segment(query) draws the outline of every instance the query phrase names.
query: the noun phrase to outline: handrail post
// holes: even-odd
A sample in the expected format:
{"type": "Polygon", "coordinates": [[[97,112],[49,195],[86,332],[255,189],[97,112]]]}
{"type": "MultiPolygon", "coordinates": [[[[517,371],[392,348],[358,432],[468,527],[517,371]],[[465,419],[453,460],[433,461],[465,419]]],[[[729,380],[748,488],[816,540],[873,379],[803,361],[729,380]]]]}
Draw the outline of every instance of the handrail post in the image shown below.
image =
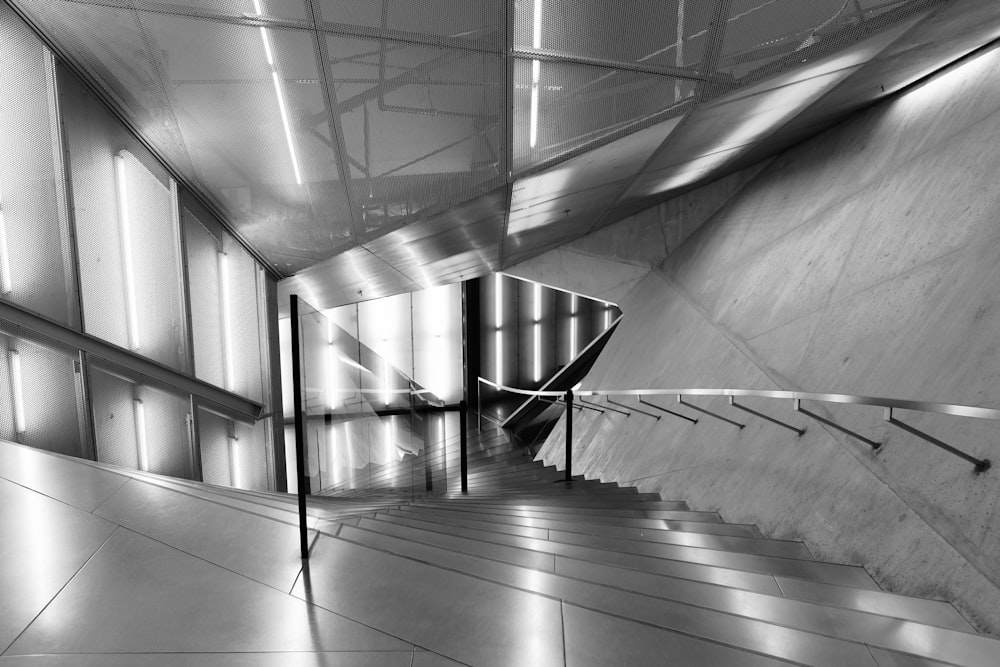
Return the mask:
{"type": "Polygon", "coordinates": [[[566,413],[566,431],[565,454],[565,482],[571,482],[572,478],[572,458],[573,426],[572,412],[573,404],[573,391],[570,389],[566,391],[565,400],[567,408],[566,413]]]}
{"type": "Polygon", "coordinates": [[[460,405],[460,458],[461,491],[464,495],[468,493],[468,440],[467,436],[468,422],[468,408],[466,400],[461,400],[460,405]]]}
{"type": "Polygon", "coordinates": [[[930,435],[896,419],[893,415],[893,408],[884,408],[884,417],[885,421],[922,439],[971,463],[975,466],[975,472],[978,474],[987,470],[991,467],[991,463],[989,459],[978,459],[955,448],[930,435]]]}
{"type": "Polygon", "coordinates": [[[290,296],[291,353],[293,395],[293,403],[296,445],[296,460],[300,547],[301,558],[306,561],[309,557],[306,503],[307,481],[305,469],[305,425],[302,416],[302,392],[300,336],[299,309],[299,298],[295,295],[290,296]]]}
{"type": "Polygon", "coordinates": [[[865,443],[872,447],[872,451],[877,451],[882,445],[882,443],[871,440],[857,433],[819,415],[801,407],[800,399],[793,399],[793,409],[816,420],[865,443]]]}

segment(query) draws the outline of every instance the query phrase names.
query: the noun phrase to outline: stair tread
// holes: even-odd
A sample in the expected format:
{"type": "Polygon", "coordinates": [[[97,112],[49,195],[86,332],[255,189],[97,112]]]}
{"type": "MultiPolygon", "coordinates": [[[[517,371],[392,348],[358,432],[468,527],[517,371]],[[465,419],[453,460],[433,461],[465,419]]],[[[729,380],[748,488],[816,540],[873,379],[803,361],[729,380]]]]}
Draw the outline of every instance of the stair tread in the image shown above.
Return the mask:
{"type": "MultiPolygon", "coordinates": [[[[433,533],[500,544],[600,562],[621,564],[636,569],[655,572],[672,569],[671,562],[684,562],[769,575],[781,574],[791,578],[799,578],[876,589],[876,585],[862,568],[821,562],[732,552],[676,545],[659,545],[661,554],[657,556],[631,554],[617,551],[462,528],[451,528],[447,525],[422,522],[388,514],[379,514],[369,520],[387,523],[411,530],[420,530],[425,541],[438,539],[433,533]]],[[[395,528],[385,528],[389,532],[395,528]]]]}
{"type": "Polygon", "coordinates": [[[865,644],[942,660],[947,656],[967,656],[973,661],[982,659],[990,649],[1000,647],[1000,642],[961,632],[854,610],[836,608],[694,582],[674,582],[669,599],[575,578],[549,570],[485,561],[481,558],[427,545],[415,545],[408,540],[361,528],[344,527],[341,538],[534,593],[556,597],[564,602],[755,651],[763,651],[783,659],[808,661],[812,664],[853,664],[866,656],[865,644]],[[780,635],[780,647],[772,641],[780,635]]]}

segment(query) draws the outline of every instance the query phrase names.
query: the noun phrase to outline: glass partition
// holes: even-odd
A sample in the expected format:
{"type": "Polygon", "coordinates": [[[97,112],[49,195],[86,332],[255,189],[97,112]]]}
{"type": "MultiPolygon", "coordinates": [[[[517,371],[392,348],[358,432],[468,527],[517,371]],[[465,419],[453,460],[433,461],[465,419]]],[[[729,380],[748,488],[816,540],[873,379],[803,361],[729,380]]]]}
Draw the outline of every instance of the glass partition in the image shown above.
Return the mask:
{"type": "MultiPolygon", "coordinates": [[[[358,339],[303,301],[298,299],[298,330],[301,410],[308,493],[317,494],[356,492],[394,492],[418,495],[443,492],[458,484],[458,414],[456,405],[446,406],[441,400],[358,339]]],[[[286,404],[286,440],[289,452],[295,452],[294,409],[286,404]]],[[[292,327],[290,322],[282,326],[284,355],[290,364],[292,327]]],[[[295,470],[294,459],[289,458],[288,471],[295,470]]]]}

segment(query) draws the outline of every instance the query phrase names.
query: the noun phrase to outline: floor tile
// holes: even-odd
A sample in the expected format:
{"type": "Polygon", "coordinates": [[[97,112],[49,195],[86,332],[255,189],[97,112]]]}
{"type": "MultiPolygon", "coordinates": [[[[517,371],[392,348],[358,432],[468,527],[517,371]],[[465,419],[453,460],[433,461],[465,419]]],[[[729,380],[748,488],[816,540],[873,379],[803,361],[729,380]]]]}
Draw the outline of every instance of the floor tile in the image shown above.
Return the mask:
{"type": "MultiPolygon", "coordinates": [[[[562,664],[562,635],[559,602],[549,599],[327,537],[319,536],[311,560],[311,596],[316,603],[407,640],[416,641],[423,647],[451,658],[473,665],[543,665],[547,667],[562,664]]],[[[306,596],[305,583],[300,580],[295,589],[296,594],[306,596]]]]}
{"type": "Polygon", "coordinates": [[[187,495],[168,488],[132,480],[97,510],[97,514],[141,534],[286,592],[290,590],[301,568],[298,527],[187,495]]]}
{"type": "Polygon", "coordinates": [[[565,604],[564,614],[567,667],[604,667],[611,665],[698,665],[752,667],[783,665],[787,663],[743,651],[579,608],[565,604]]]}
{"type": "MultiPolygon", "coordinates": [[[[245,667],[249,665],[256,667],[412,667],[413,651],[330,651],[326,652],[278,653],[139,653],[117,654],[111,653],[13,656],[0,658],[0,667],[245,667]]],[[[459,663],[443,662],[442,666],[459,663]]],[[[440,663],[431,662],[426,664],[435,666],[440,663]]]]}
{"type": "MultiPolygon", "coordinates": [[[[90,654],[44,655],[0,657],[0,667],[245,667],[249,665],[256,667],[411,667],[414,655],[411,650],[399,651],[347,652],[203,653],[90,654]]],[[[445,662],[439,663],[427,662],[428,667],[444,666],[458,663],[445,662]]]]}
{"type": "Polygon", "coordinates": [[[350,620],[309,605],[305,602],[120,527],[106,544],[8,650],[11,655],[62,653],[122,653],[406,650],[412,646],[350,620]]]}
{"type": "Polygon", "coordinates": [[[418,650],[414,653],[411,667],[462,667],[464,663],[461,663],[429,651],[418,650]]]}
{"type": "Polygon", "coordinates": [[[91,512],[128,481],[128,477],[87,465],[78,461],[16,444],[0,441],[0,477],[86,511],[91,512]]]}
{"type": "Polygon", "coordinates": [[[80,510],[0,478],[0,593],[0,653],[4,650],[100,547],[116,529],[114,525],[80,510]]]}

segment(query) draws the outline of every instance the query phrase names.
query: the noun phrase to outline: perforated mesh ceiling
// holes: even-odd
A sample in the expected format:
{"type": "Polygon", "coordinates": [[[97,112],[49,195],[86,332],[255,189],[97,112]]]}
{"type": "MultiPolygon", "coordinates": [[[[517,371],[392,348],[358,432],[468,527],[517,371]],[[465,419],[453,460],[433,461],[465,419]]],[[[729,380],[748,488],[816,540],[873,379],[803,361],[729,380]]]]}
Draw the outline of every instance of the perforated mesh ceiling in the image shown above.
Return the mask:
{"type": "MultiPolygon", "coordinates": [[[[724,103],[752,83],[766,97],[769,82],[836,71],[840,53],[858,51],[889,28],[910,27],[928,12],[960,11],[944,0],[636,0],[620,3],[595,0],[196,0],[110,2],[92,0],[8,0],[51,40],[58,53],[79,68],[196,193],[233,225],[284,276],[309,270],[331,282],[348,274],[345,250],[358,249],[377,255],[387,275],[370,277],[373,284],[402,285],[468,277],[506,264],[505,216],[497,216],[495,234],[470,233],[458,211],[527,179],[655,125],[712,134],[698,123],[700,109],[724,103]],[[433,229],[440,246],[399,253],[393,235],[406,227],[433,229]],[[463,276],[453,276],[441,249],[452,255],[474,253],[482,259],[463,276]]],[[[640,149],[679,164],[703,160],[714,148],[702,146],[685,155],[668,131],[658,146],[640,149]]],[[[622,195],[611,193],[591,217],[609,225],[622,195]]],[[[768,128],[755,128],[755,149],[790,119],[782,115],[768,128]]],[[[699,175],[700,183],[722,175],[740,152],[699,175]]],[[[566,197],[580,185],[552,177],[553,197],[566,197]]],[[[315,280],[310,286],[320,305],[333,306],[315,280]]],[[[732,133],[742,119],[732,116],[721,134],[732,133]]],[[[649,205],[677,191],[668,189],[650,197],[649,205]]],[[[566,227],[563,241],[588,230],[566,227]]],[[[876,59],[884,43],[864,60],[876,59]]],[[[609,170],[607,182],[622,178],[609,170]]],[[[425,230],[405,235],[427,238],[425,230]]],[[[532,249],[518,246],[517,257],[532,249]]]]}

